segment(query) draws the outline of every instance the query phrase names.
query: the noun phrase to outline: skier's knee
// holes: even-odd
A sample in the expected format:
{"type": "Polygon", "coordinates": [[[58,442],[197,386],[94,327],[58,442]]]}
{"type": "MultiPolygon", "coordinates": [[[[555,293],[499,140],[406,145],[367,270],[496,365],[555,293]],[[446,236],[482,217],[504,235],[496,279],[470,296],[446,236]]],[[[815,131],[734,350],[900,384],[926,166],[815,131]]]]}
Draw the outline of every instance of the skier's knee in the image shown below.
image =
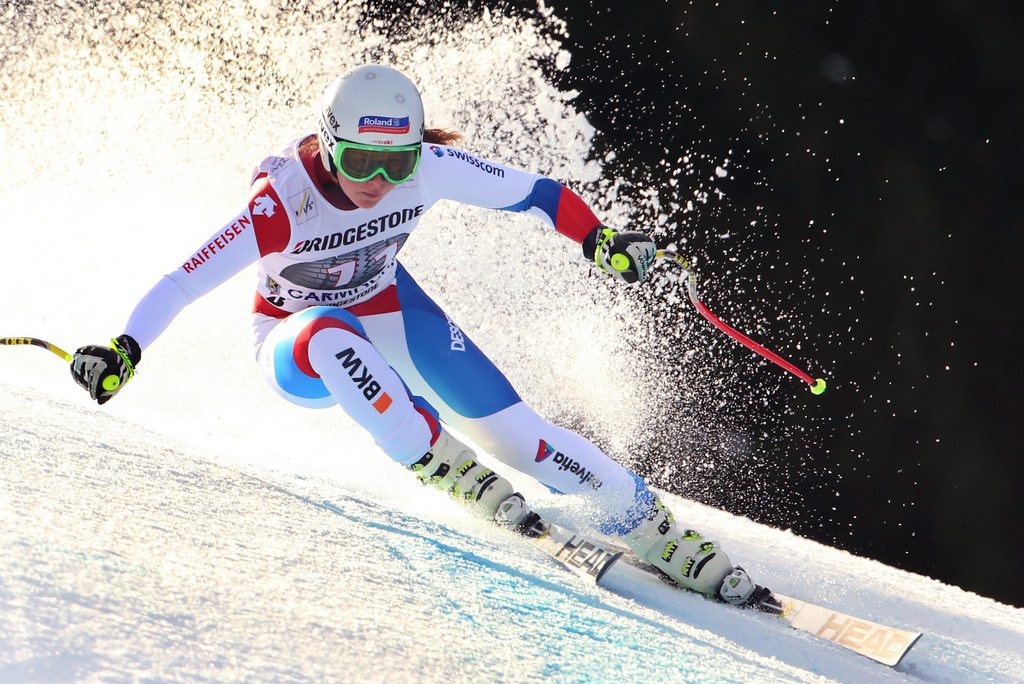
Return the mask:
{"type": "MultiPolygon", "coordinates": [[[[319,334],[329,330],[348,330],[354,342],[358,342],[357,338],[366,339],[365,331],[357,318],[347,311],[331,307],[313,307],[291,315],[270,332],[259,355],[260,372],[275,391],[290,402],[312,408],[323,408],[337,404],[325,385],[310,359],[311,349],[323,345],[327,338],[320,338],[311,345],[311,341],[319,334]]],[[[333,351],[343,351],[344,347],[333,351]]]]}
{"type": "MultiPolygon", "coordinates": [[[[321,355],[318,346],[326,340],[328,331],[334,332],[333,339],[340,332],[342,336],[349,335],[368,343],[366,332],[356,316],[345,310],[332,307],[313,307],[300,313],[303,325],[296,333],[293,341],[292,356],[299,369],[308,376],[318,378],[319,374],[315,369],[316,359],[321,355]]],[[[344,353],[344,349],[332,350],[332,355],[336,353],[344,353]]],[[[350,355],[355,356],[355,352],[350,350],[350,355]]]]}

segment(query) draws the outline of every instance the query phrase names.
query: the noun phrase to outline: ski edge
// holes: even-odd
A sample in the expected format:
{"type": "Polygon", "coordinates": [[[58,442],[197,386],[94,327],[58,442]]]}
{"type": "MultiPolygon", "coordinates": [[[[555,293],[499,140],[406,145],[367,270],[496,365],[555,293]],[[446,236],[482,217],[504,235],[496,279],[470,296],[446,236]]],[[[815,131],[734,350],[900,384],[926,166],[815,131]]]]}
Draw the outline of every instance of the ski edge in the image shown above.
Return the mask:
{"type": "MultiPolygon", "coordinates": [[[[924,634],[905,630],[856,617],[828,608],[773,592],[772,596],[783,605],[780,613],[766,613],[792,628],[836,644],[881,664],[896,667],[924,634]]],[[[610,570],[621,561],[677,588],[673,581],[634,556],[630,551],[595,540],[544,520],[530,537],[532,542],[565,567],[576,574],[614,592],[614,587],[606,579],[610,570]]]]}

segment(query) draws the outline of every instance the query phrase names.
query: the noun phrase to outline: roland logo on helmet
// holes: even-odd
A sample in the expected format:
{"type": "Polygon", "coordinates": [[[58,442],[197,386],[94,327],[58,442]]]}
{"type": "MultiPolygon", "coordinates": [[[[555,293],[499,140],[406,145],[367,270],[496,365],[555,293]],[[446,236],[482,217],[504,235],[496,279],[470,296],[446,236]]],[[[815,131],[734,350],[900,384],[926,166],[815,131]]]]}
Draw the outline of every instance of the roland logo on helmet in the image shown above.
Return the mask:
{"type": "Polygon", "coordinates": [[[358,129],[358,133],[374,133],[404,134],[410,132],[410,117],[390,117],[366,115],[359,118],[358,129]]]}

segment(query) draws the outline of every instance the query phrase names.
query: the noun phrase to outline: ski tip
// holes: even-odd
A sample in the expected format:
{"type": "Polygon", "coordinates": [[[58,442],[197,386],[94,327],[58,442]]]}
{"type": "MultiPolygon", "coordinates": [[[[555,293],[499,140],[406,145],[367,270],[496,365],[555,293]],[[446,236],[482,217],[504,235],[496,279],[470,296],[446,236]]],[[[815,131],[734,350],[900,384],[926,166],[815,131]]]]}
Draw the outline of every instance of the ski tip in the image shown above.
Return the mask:
{"type": "Polygon", "coordinates": [[[902,652],[895,661],[890,664],[890,667],[896,668],[903,660],[910,651],[916,645],[923,635],[923,633],[911,633],[912,638],[911,639],[902,652]]]}
{"type": "Polygon", "coordinates": [[[623,556],[623,552],[614,552],[613,555],[604,562],[594,579],[596,584],[600,585],[602,580],[609,569],[611,567],[623,556]]]}

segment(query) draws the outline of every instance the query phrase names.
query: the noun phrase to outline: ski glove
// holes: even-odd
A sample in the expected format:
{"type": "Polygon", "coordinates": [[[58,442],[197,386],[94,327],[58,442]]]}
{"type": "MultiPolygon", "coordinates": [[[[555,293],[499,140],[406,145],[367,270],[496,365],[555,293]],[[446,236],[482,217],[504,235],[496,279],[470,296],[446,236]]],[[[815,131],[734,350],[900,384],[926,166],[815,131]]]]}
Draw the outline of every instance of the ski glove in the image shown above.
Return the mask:
{"type": "Polygon", "coordinates": [[[129,335],[122,335],[112,341],[111,346],[86,345],[78,349],[73,356],[70,368],[73,377],[77,383],[89,392],[91,398],[101,405],[110,400],[133,376],[137,365],[141,358],[141,350],[139,344],[129,335]]]}
{"type": "Polygon", "coordinates": [[[619,232],[603,226],[598,226],[584,239],[583,246],[584,255],[595,262],[600,269],[617,279],[630,283],[643,283],[647,278],[654,259],[656,247],[654,242],[646,235],[636,232],[619,232]]]}

